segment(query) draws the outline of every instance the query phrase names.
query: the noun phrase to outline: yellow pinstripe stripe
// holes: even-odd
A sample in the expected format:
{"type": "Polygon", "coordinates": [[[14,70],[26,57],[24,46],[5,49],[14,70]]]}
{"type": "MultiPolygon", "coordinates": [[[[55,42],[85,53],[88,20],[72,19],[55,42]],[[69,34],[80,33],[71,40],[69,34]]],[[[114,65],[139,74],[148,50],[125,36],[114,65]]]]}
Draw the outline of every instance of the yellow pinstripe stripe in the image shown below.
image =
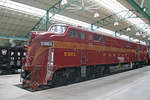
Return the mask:
{"type": "MultiPolygon", "coordinates": [[[[58,48],[71,49],[83,49],[90,50],[103,51],[107,51],[120,52],[121,53],[122,52],[121,48],[117,48],[108,46],[101,46],[97,45],[85,44],[75,43],[69,42],[55,41],[54,42],[54,48],[58,48]]],[[[130,49],[124,48],[124,52],[136,53],[136,50],[134,49],[130,49]]],[[[143,53],[142,49],[141,51],[140,49],[139,53],[143,53]]],[[[147,53],[145,52],[144,52],[145,54],[147,53]]]]}

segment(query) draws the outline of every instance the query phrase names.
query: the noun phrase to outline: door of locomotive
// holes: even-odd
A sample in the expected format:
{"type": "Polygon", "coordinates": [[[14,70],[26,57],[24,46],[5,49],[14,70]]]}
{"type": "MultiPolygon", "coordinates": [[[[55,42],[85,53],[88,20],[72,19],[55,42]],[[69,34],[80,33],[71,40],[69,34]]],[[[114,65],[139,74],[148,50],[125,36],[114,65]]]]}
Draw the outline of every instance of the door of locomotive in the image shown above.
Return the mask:
{"type": "Polygon", "coordinates": [[[80,49],[81,58],[80,56],[81,65],[85,66],[87,63],[88,58],[87,57],[87,48],[86,44],[87,44],[86,36],[85,32],[80,32],[80,43],[81,51],[80,49]]]}
{"type": "Polygon", "coordinates": [[[140,58],[140,47],[139,43],[136,51],[138,60],[138,61],[142,60],[140,58]]]}

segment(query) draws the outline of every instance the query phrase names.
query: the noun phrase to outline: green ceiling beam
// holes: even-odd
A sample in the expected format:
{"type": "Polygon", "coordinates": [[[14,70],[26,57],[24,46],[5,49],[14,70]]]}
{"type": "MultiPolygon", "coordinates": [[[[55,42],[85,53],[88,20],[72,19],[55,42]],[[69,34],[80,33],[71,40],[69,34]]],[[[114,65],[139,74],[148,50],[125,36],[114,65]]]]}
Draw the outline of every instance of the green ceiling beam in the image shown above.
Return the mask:
{"type": "Polygon", "coordinates": [[[145,0],[141,0],[141,2],[140,7],[143,8],[145,0]]]}
{"type": "Polygon", "coordinates": [[[47,10],[46,13],[46,30],[48,30],[49,26],[49,10],[47,10]]]}
{"type": "MultiPolygon", "coordinates": [[[[130,25],[130,26],[123,28],[119,30],[116,30],[117,33],[123,33],[123,34],[128,36],[133,37],[134,34],[134,38],[139,40],[147,42],[145,41],[148,41],[148,39],[150,36],[149,34],[145,33],[145,32],[141,34],[138,36],[137,37],[136,32],[141,32],[145,30],[142,28],[136,29],[136,25],[130,25]],[[132,29],[128,31],[127,30],[128,28],[132,29]],[[135,33],[131,35],[130,34],[130,33],[135,33]],[[143,36],[142,37],[142,35],[143,35],[143,36]],[[143,37],[144,36],[146,37],[143,37]],[[141,39],[139,39],[139,38],[140,38],[141,39]]],[[[140,23],[143,24],[150,24],[150,23],[140,23]]]]}
{"type": "MultiPolygon", "coordinates": [[[[140,13],[150,21],[150,16],[145,12],[143,10],[134,0],[125,0],[132,6],[140,13]]],[[[148,1],[149,1],[150,0],[148,0],[148,1]]]]}
{"type": "Polygon", "coordinates": [[[28,41],[28,38],[26,37],[13,36],[10,36],[0,35],[0,39],[8,39],[17,40],[24,41],[28,41]]]}
{"type": "MultiPolygon", "coordinates": [[[[126,27],[122,29],[116,30],[118,32],[123,32],[121,31],[125,31],[126,33],[128,28],[132,29],[128,31],[129,32],[133,32],[131,33],[137,32],[141,32],[139,31],[146,33],[144,35],[150,36],[150,34],[148,34],[145,32],[143,31],[147,28],[142,28],[142,27],[137,29],[136,26],[136,24],[132,25],[126,27]]],[[[138,25],[143,25],[143,27],[148,24],[150,24],[150,23],[141,23],[138,25]]]]}
{"type": "Polygon", "coordinates": [[[46,24],[45,27],[46,25],[46,29],[47,29],[49,21],[50,18],[48,17],[53,17],[55,14],[56,14],[62,9],[60,5],[61,5],[62,0],[60,0],[51,7],[47,9],[46,14],[42,17],[40,19],[37,23],[33,26],[32,31],[36,31],[39,30],[42,24],[46,24]],[[52,11],[51,13],[53,14],[50,16],[49,16],[49,12],[52,11]],[[58,6],[58,7],[57,8],[57,6],[58,6]]]}
{"type": "MultiPolygon", "coordinates": [[[[59,13],[63,10],[67,8],[70,4],[71,3],[64,4],[66,5],[61,5],[62,0],[60,0],[52,6],[46,10],[46,14],[42,17],[40,19],[37,23],[33,26],[32,31],[36,31],[40,30],[41,27],[44,23],[45,25],[46,29],[45,27],[46,31],[47,31],[49,27],[50,19],[54,16],[59,13]],[[48,14],[50,13],[53,15],[48,14]]],[[[76,2],[79,0],[72,0],[71,4],[72,3],[76,2]]]]}
{"type": "Polygon", "coordinates": [[[111,15],[97,21],[93,23],[91,23],[91,30],[98,29],[99,27],[103,27],[107,26],[111,24],[115,24],[113,23],[118,22],[119,24],[120,21],[124,21],[128,19],[135,18],[145,18],[145,17],[135,10],[125,10],[121,11],[117,13],[111,15]],[[123,13],[124,16],[118,18],[118,16],[122,15],[123,13]],[[136,12],[137,16],[134,15],[136,12]],[[97,27],[94,27],[95,26],[97,27]]]}
{"type": "Polygon", "coordinates": [[[150,17],[150,0],[148,0],[148,13],[150,17]]]}

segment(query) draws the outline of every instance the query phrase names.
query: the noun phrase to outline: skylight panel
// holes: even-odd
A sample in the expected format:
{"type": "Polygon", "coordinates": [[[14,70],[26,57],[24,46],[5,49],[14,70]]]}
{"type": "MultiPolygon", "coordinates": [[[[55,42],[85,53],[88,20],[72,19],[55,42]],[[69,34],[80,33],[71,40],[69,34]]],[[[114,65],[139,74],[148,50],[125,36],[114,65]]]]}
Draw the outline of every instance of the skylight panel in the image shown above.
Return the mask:
{"type": "MultiPolygon", "coordinates": [[[[32,7],[31,6],[16,2],[9,0],[0,0],[0,6],[3,7],[7,7],[7,9],[13,9],[13,10],[27,14],[29,14],[35,16],[42,17],[46,12],[47,11],[38,8],[32,7]]],[[[91,24],[88,24],[88,23],[77,20],[67,17],[57,14],[53,17],[51,18],[57,21],[68,23],[78,26],[81,26],[87,29],[89,29],[91,26],[91,24]]],[[[115,0],[96,0],[102,3],[105,7],[109,9],[113,12],[116,12],[114,11],[118,12],[124,9],[127,9],[123,6],[117,5],[112,2],[113,1],[118,2],[115,0]],[[108,4],[108,1],[112,1],[110,2],[108,4]]],[[[115,32],[113,32],[113,31],[102,28],[101,28],[97,29],[97,30],[108,34],[112,36],[114,36],[115,32]]],[[[49,13],[51,17],[51,15],[53,14],[49,13]]],[[[118,36],[120,35],[117,33],[115,33],[119,35],[116,36],[118,36]]],[[[120,16],[124,16],[122,15],[124,14],[120,15],[120,16]]],[[[127,38],[126,35],[125,38],[127,38]]],[[[94,27],[96,27],[95,25],[94,27]]],[[[124,37],[123,35],[122,37],[124,37]]]]}
{"type": "Polygon", "coordinates": [[[46,11],[44,10],[33,7],[19,3],[9,0],[1,0],[0,2],[0,6],[3,6],[11,9],[12,11],[13,9],[16,10],[26,13],[36,16],[39,16],[40,17],[45,14],[46,11]]]}
{"type": "MultiPolygon", "coordinates": [[[[150,33],[150,29],[146,28],[148,29],[144,29],[144,28],[148,27],[149,25],[144,22],[144,21],[139,18],[128,18],[129,16],[125,14],[127,13],[124,11],[128,11],[130,9],[128,9],[119,3],[118,1],[114,0],[95,0],[95,2],[99,3],[101,5],[106,8],[110,11],[114,13],[116,13],[118,18],[125,18],[126,20],[127,21],[133,25],[137,25],[135,26],[139,29],[143,29],[145,30],[142,30],[146,32],[146,33],[150,33]],[[146,25],[147,26],[143,26],[145,27],[138,25],[142,23],[145,23],[146,25]],[[120,12],[122,13],[119,13],[120,12]]],[[[132,13],[134,12],[130,12],[130,14],[129,15],[133,14],[132,16],[135,17],[137,16],[134,14],[132,13]]]]}

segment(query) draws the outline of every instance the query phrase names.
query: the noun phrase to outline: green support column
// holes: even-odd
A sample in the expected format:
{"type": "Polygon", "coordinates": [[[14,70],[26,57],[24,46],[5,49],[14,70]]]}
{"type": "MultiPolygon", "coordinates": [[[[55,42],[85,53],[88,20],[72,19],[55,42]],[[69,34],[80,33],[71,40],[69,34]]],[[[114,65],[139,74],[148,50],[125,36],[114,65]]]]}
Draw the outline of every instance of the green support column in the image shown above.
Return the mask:
{"type": "Polygon", "coordinates": [[[94,26],[95,25],[91,24],[91,30],[94,30],[94,26]]]}
{"type": "Polygon", "coordinates": [[[143,8],[144,2],[146,0],[141,0],[141,2],[140,7],[143,8]]]}
{"type": "Polygon", "coordinates": [[[68,3],[62,6],[61,4],[62,0],[60,0],[57,2],[52,6],[47,9],[46,14],[42,17],[40,19],[37,23],[33,26],[32,31],[36,31],[41,29],[40,28],[43,24],[43,18],[44,20],[44,24],[46,28],[44,29],[48,30],[49,24],[49,20],[54,16],[60,12],[65,9],[69,6],[70,6],[71,3],[74,3],[78,1],[79,0],[72,0],[72,2],[70,3],[68,3]],[[52,13],[52,15],[49,15],[49,13],[52,13]]]}
{"type": "Polygon", "coordinates": [[[28,41],[28,38],[26,37],[22,37],[14,36],[10,36],[0,35],[0,39],[8,39],[19,40],[24,41],[28,41]]]}
{"type": "MultiPolygon", "coordinates": [[[[140,13],[146,18],[149,20],[150,20],[150,19],[149,15],[145,12],[143,10],[134,0],[125,0],[132,6],[140,13]]],[[[149,3],[150,0],[148,0],[148,5],[150,5],[150,1],[149,3]]],[[[150,10],[149,9],[149,11],[150,11],[150,10]]]]}
{"type": "Polygon", "coordinates": [[[117,31],[115,31],[115,37],[117,37],[117,31]]]}
{"type": "Polygon", "coordinates": [[[148,0],[148,14],[150,17],[150,0],[148,0]]]}
{"type": "MultiPolygon", "coordinates": [[[[120,11],[111,15],[96,21],[90,24],[94,24],[93,25],[98,27],[93,29],[96,29],[100,27],[104,27],[107,26],[111,24],[113,24],[120,21],[124,21],[132,18],[145,18],[146,15],[141,14],[138,10],[124,10],[120,11]],[[114,17],[122,15],[123,13],[124,17],[122,17],[119,19],[114,19],[114,17]],[[137,14],[137,15],[136,17],[133,13],[138,13],[137,14]],[[134,12],[132,13],[129,12],[134,12]]],[[[142,8],[141,8],[137,5],[139,8],[140,9],[142,10],[142,8]]],[[[149,18],[148,14],[147,15],[149,18]]]]}
{"type": "Polygon", "coordinates": [[[47,10],[46,13],[46,31],[48,31],[49,25],[49,10],[47,10]]]}

